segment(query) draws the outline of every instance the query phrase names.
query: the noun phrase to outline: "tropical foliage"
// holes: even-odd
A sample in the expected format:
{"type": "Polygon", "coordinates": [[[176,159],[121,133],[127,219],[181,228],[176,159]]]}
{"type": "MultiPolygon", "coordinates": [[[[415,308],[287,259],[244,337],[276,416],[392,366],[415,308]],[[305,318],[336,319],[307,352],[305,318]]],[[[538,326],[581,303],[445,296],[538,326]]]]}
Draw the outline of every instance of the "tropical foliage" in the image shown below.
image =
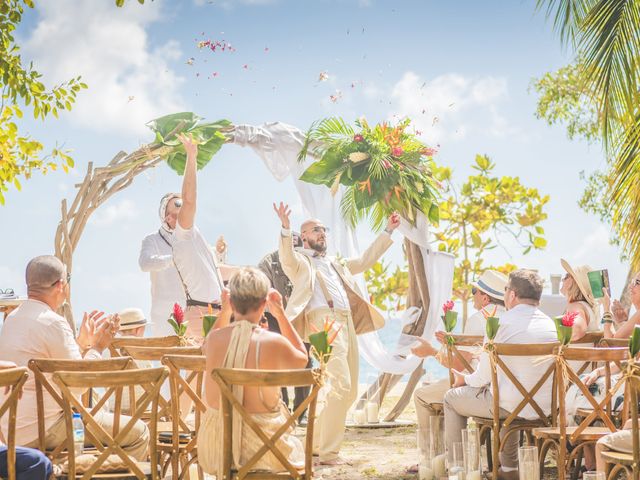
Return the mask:
{"type": "Polygon", "coordinates": [[[60,112],[72,109],[77,93],[88,86],[78,77],[74,78],[48,89],[40,80],[42,76],[31,64],[24,66],[20,53],[20,49],[14,38],[14,32],[21,22],[26,8],[34,8],[33,0],[7,0],[0,3],[0,204],[5,204],[5,194],[12,184],[19,191],[21,187],[20,178],[29,179],[34,172],[46,173],[60,167],[66,172],[74,163],[67,150],[57,147],[43,155],[44,146],[40,141],[25,133],[18,125],[19,120],[27,113],[36,119],[45,120],[50,114],[57,118],[60,112]]]}
{"type": "Polygon", "coordinates": [[[365,119],[356,120],[354,128],[337,116],[314,123],[307,133],[304,145],[297,160],[304,161],[308,154],[318,159],[301,175],[301,180],[311,183],[326,185],[335,194],[341,184],[345,187],[341,202],[341,212],[346,221],[352,226],[367,217],[371,220],[374,230],[381,230],[388,216],[397,210],[407,221],[415,222],[418,212],[422,212],[432,222],[438,222],[437,192],[439,187],[432,174],[434,150],[423,144],[415,134],[409,132],[410,120],[406,119],[393,126],[385,122],[371,127],[365,119]]]}
{"type": "Polygon", "coordinates": [[[231,126],[231,122],[227,120],[220,120],[215,122],[201,123],[202,118],[191,112],[182,112],[161,117],[151,121],[146,125],[156,133],[155,143],[173,147],[166,157],[167,164],[181,176],[184,172],[186,161],[186,152],[178,138],[178,134],[183,133],[190,135],[199,144],[197,161],[198,169],[203,168],[219,150],[225,142],[227,138],[223,132],[231,126]]]}
{"type": "Polygon", "coordinates": [[[495,165],[486,155],[476,155],[475,161],[472,167],[478,173],[470,176],[458,189],[453,185],[451,168],[440,167],[436,172],[436,177],[443,182],[445,199],[440,203],[440,225],[434,236],[439,241],[438,250],[449,252],[456,256],[453,291],[454,297],[463,301],[463,320],[467,318],[467,303],[471,296],[470,283],[486,269],[493,268],[507,273],[515,269],[514,265],[506,264],[497,268],[486,265],[483,260],[487,251],[495,248],[503,242],[510,238],[515,240],[525,254],[534,249],[543,249],[547,244],[541,224],[547,217],[544,208],[550,197],[540,195],[537,189],[523,185],[518,177],[498,177],[493,174],[495,165]]]}
{"type": "Polygon", "coordinates": [[[571,45],[580,61],[579,76],[581,80],[581,91],[586,92],[596,108],[601,138],[610,159],[610,171],[606,174],[610,182],[607,191],[607,204],[611,207],[613,224],[621,239],[624,247],[636,265],[640,263],[640,94],[638,89],[640,48],[640,3],[636,0],[538,0],[538,8],[546,8],[547,15],[553,19],[554,26],[563,43],[571,45]]]}
{"type": "Polygon", "coordinates": [[[392,310],[396,311],[404,309],[409,286],[408,270],[397,265],[395,270],[391,271],[390,264],[382,260],[374,264],[372,268],[364,272],[364,275],[370,297],[371,303],[383,310],[392,310]]]}

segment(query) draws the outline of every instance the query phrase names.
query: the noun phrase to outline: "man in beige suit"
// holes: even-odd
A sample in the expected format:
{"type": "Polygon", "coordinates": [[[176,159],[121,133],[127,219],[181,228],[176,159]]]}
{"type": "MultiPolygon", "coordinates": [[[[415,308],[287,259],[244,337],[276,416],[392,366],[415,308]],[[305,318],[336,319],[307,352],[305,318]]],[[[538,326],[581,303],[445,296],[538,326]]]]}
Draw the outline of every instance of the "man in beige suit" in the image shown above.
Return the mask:
{"type": "Polygon", "coordinates": [[[359,355],[356,335],[374,331],[384,326],[384,317],[368,302],[368,294],[361,290],[353,276],[370,268],[392,244],[391,234],[400,224],[399,216],[395,213],[389,218],[386,228],[360,258],[338,259],[326,256],[327,244],[327,228],[318,220],[312,219],[304,222],[301,227],[302,248],[294,250],[292,242],[288,205],[281,204],[273,207],[280,219],[282,228],[279,247],[279,255],[283,270],[292,283],[293,288],[285,313],[305,341],[312,332],[311,326],[319,330],[323,328],[324,320],[335,320],[341,329],[333,345],[333,351],[327,367],[329,383],[331,387],[325,406],[317,420],[314,432],[314,453],[319,455],[321,464],[334,465],[345,463],[339,456],[339,450],[344,434],[346,415],[348,410],[357,397],[359,355]]]}

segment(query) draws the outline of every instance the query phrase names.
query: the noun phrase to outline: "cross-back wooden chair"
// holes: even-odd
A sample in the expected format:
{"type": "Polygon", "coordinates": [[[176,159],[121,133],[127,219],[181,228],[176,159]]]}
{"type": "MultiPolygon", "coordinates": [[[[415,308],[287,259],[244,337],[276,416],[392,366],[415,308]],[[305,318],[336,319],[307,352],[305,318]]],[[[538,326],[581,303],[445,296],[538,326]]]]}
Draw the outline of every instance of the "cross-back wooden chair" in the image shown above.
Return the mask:
{"type": "Polygon", "coordinates": [[[313,436],[317,398],[321,382],[318,372],[310,369],[302,370],[261,370],[216,368],[211,375],[220,388],[221,398],[221,412],[223,416],[223,469],[220,480],[245,479],[296,479],[311,480],[313,476],[312,460],[313,436]],[[232,391],[233,384],[248,387],[261,387],[312,386],[310,394],[291,415],[289,419],[269,438],[236,398],[232,391]],[[305,409],[309,409],[305,443],[305,466],[303,470],[297,470],[276,446],[277,440],[294,425],[305,409]],[[234,414],[241,415],[246,428],[253,430],[263,444],[247,462],[236,470],[233,466],[233,456],[232,447],[233,443],[232,420],[234,414]],[[253,472],[252,468],[267,452],[271,452],[287,471],[276,473],[253,472]]]}
{"type": "MultiPolygon", "coordinates": [[[[45,391],[58,405],[61,411],[64,410],[64,401],[58,389],[51,381],[51,374],[60,371],[83,372],[91,371],[96,372],[119,371],[133,368],[133,361],[129,356],[110,359],[100,360],[81,360],[35,359],[30,360],[28,364],[34,375],[37,407],[38,437],[38,448],[45,453],[55,462],[60,457],[67,456],[65,444],[59,445],[52,449],[47,449],[45,445],[45,436],[46,438],[44,411],[45,391]]],[[[91,408],[92,415],[96,413],[105,406],[109,396],[114,390],[108,390],[103,397],[96,402],[91,408]]],[[[89,440],[94,441],[88,433],[89,440]]]]}
{"type": "MultiPolygon", "coordinates": [[[[156,444],[157,409],[160,387],[168,375],[168,370],[163,367],[145,369],[133,369],[117,371],[73,371],[59,371],[53,374],[52,379],[59,388],[63,399],[67,437],[66,446],[69,453],[67,461],[68,471],[63,477],[85,480],[103,477],[111,479],[118,478],[150,478],[154,480],[159,479],[156,444]],[[97,412],[88,410],[78,399],[73,390],[91,388],[106,388],[112,394],[121,394],[122,389],[131,386],[143,386],[149,395],[145,399],[138,402],[128,421],[123,426],[118,401],[114,413],[113,432],[108,432],[93,418],[97,412]],[[130,457],[121,446],[122,441],[148,408],[151,412],[151,420],[148,424],[150,433],[149,452],[150,463],[143,464],[130,457]],[[72,416],[74,411],[80,413],[85,427],[85,435],[89,434],[92,439],[91,443],[96,450],[95,459],[83,473],[77,473],[74,446],[72,416]],[[123,468],[122,472],[100,474],[101,467],[109,460],[112,455],[118,456],[123,468]]],[[[105,393],[104,399],[110,395],[105,393]]]]}
{"type": "Polygon", "coordinates": [[[638,414],[638,403],[640,388],[640,378],[637,373],[627,379],[629,386],[628,390],[630,397],[630,411],[632,438],[632,454],[612,451],[601,452],[606,466],[607,480],[615,480],[621,472],[625,473],[627,479],[640,480],[640,434],[638,414]]]}
{"type": "Polygon", "coordinates": [[[446,346],[447,360],[449,368],[449,378],[451,388],[454,382],[454,377],[452,369],[455,362],[458,361],[462,364],[464,370],[468,373],[472,373],[473,369],[469,361],[464,354],[469,352],[460,351],[458,347],[477,347],[480,352],[484,340],[483,336],[469,335],[464,335],[460,334],[458,335],[447,335],[453,341],[447,342],[446,346]]]}
{"type": "MultiPolygon", "coordinates": [[[[207,408],[203,401],[203,388],[206,357],[193,355],[164,355],[161,363],[168,368],[171,388],[171,434],[167,441],[160,437],[158,443],[158,449],[161,457],[165,457],[162,462],[162,473],[165,477],[169,465],[172,469],[172,478],[181,480],[188,476],[190,466],[197,461],[197,435],[200,425],[201,417],[207,408]],[[194,422],[193,427],[181,421],[180,399],[183,395],[187,395],[195,407],[194,422]]],[[[199,466],[198,473],[201,480],[205,477],[199,466]]]]}
{"type": "Polygon", "coordinates": [[[600,346],[605,347],[628,347],[629,342],[629,338],[602,338],[600,342],[599,341],[600,346]]]}
{"type": "Polygon", "coordinates": [[[556,357],[555,365],[556,371],[557,401],[557,419],[552,427],[534,429],[533,433],[539,450],[541,469],[544,464],[547,453],[551,447],[557,450],[558,480],[565,480],[567,470],[575,463],[574,477],[580,466],[584,447],[594,443],[603,436],[617,431],[612,415],[612,400],[617,392],[624,388],[624,378],[620,379],[615,385],[611,386],[611,374],[610,363],[616,363],[620,365],[628,358],[628,349],[619,347],[607,348],[591,348],[570,346],[564,348],[560,356],[556,357]],[[601,401],[597,400],[570,364],[574,361],[598,364],[602,363],[605,370],[605,389],[607,393],[601,401]],[[592,409],[580,422],[577,426],[567,427],[567,411],[565,399],[567,391],[572,384],[577,386],[580,392],[591,405],[592,409]],[[604,427],[596,427],[591,425],[597,420],[604,422],[604,427]],[[569,454],[567,450],[567,440],[575,447],[569,454]]]}
{"type": "Polygon", "coordinates": [[[122,349],[126,347],[176,347],[180,346],[180,339],[176,334],[171,336],[159,337],[145,337],[129,336],[115,337],[111,342],[109,349],[112,357],[121,356],[127,356],[122,353],[122,349]]]}
{"type": "Polygon", "coordinates": [[[28,370],[24,367],[15,367],[17,368],[4,369],[0,370],[0,392],[7,388],[9,392],[0,404],[0,419],[6,414],[8,415],[7,430],[5,439],[0,430],[0,440],[7,446],[7,480],[16,480],[16,447],[15,436],[17,409],[18,401],[24,384],[28,376],[28,370]]]}

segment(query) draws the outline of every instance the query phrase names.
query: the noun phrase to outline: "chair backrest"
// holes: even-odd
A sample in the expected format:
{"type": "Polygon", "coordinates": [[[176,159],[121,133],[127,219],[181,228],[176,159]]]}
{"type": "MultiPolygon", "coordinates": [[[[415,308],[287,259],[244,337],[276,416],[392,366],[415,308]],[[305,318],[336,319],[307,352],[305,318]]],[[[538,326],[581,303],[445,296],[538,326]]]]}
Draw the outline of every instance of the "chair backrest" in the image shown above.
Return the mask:
{"type": "Polygon", "coordinates": [[[109,349],[112,357],[121,356],[127,356],[122,354],[121,349],[128,346],[153,347],[175,347],[180,346],[180,339],[176,334],[171,336],[161,337],[145,337],[129,336],[117,337],[112,340],[109,349]]]}
{"type": "Polygon", "coordinates": [[[10,388],[9,394],[5,394],[4,400],[0,403],[0,419],[6,414],[8,414],[7,430],[5,439],[0,430],[0,439],[7,447],[7,458],[6,462],[7,466],[8,480],[16,480],[16,462],[15,457],[16,453],[15,432],[16,427],[17,405],[24,384],[28,376],[28,370],[24,367],[13,368],[0,370],[0,391],[10,388]]]}
{"type": "Polygon", "coordinates": [[[457,347],[478,347],[479,351],[482,348],[484,337],[476,335],[457,335],[451,334],[447,337],[452,339],[446,343],[447,358],[449,373],[450,386],[453,386],[454,381],[454,377],[452,369],[455,361],[461,362],[465,371],[472,373],[474,369],[470,364],[465,355],[457,347]]]}
{"type": "MultiPolygon", "coordinates": [[[[206,357],[193,355],[165,355],[162,359],[162,364],[168,368],[171,388],[171,402],[172,444],[176,452],[180,446],[180,433],[191,434],[191,428],[183,421],[180,409],[181,405],[181,397],[185,394],[193,403],[195,412],[193,429],[198,433],[200,426],[202,414],[206,411],[207,407],[203,401],[203,395],[204,373],[206,369],[206,357]]],[[[189,468],[189,464],[196,460],[197,436],[193,436],[186,445],[182,446],[190,460],[187,464],[181,466],[183,470],[189,468]]]]}
{"type": "Polygon", "coordinates": [[[165,347],[133,346],[124,346],[121,351],[135,360],[160,361],[166,355],[202,355],[202,350],[200,346],[179,346],[165,347]]]}
{"type": "Polygon", "coordinates": [[[633,465],[637,467],[633,470],[634,480],[638,478],[638,470],[637,466],[640,465],[640,432],[638,414],[638,402],[640,399],[640,376],[636,370],[636,373],[628,378],[630,398],[630,414],[632,430],[632,443],[633,465]]]}
{"type": "MultiPolygon", "coordinates": [[[[28,364],[34,375],[37,407],[38,429],[38,447],[42,452],[46,451],[45,443],[44,393],[45,389],[63,411],[64,407],[64,402],[57,388],[50,380],[51,374],[60,371],[72,371],[82,372],[86,371],[101,372],[124,370],[133,368],[135,362],[129,357],[118,357],[118,358],[95,360],[31,359],[28,364]]],[[[50,456],[54,459],[66,449],[63,443],[50,452],[50,456]]],[[[108,399],[107,394],[93,406],[92,411],[97,411],[103,407],[108,399]]]]}
{"type": "Polygon", "coordinates": [[[157,407],[160,387],[168,375],[168,370],[164,367],[145,369],[134,369],[119,371],[59,371],[53,374],[52,379],[59,387],[63,401],[67,436],[66,445],[68,453],[68,478],[76,478],[72,416],[74,410],[81,414],[85,429],[85,434],[92,438],[91,443],[98,451],[96,459],[81,476],[81,480],[91,480],[111,454],[116,454],[137,478],[145,478],[145,474],[134,460],[120,447],[123,440],[146,410],[151,410],[151,419],[148,425],[150,433],[149,451],[150,452],[152,480],[158,479],[156,440],[157,432],[157,407]],[[98,412],[87,410],[74,394],[74,390],[92,388],[107,388],[106,398],[115,391],[121,396],[122,388],[142,386],[150,394],[138,403],[126,424],[120,425],[121,413],[117,399],[114,413],[113,432],[107,432],[93,416],[98,412]]]}
{"type": "Polygon", "coordinates": [[[605,427],[610,429],[612,433],[617,430],[612,417],[612,398],[626,385],[623,375],[612,388],[611,381],[611,363],[617,364],[622,371],[623,363],[629,359],[629,352],[627,347],[606,347],[594,348],[569,346],[563,349],[561,356],[564,361],[559,358],[556,363],[556,371],[559,406],[559,413],[558,422],[562,436],[566,435],[566,411],[565,400],[566,392],[570,385],[574,383],[593,409],[579,424],[570,437],[570,441],[575,441],[587,427],[591,425],[595,419],[601,419],[605,427]],[[605,371],[605,389],[607,393],[601,401],[597,401],[587,386],[571,366],[572,361],[591,362],[595,364],[602,363],[605,371]]]}
{"type": "Polygon", "coordinates": [[[628,347],[629,342],[629,338],[602,338],[600,342],[599,343],[600,346],[607,347],[628,347]]]}
{"type": "Polygon", "coordinates": [[[321,383],[320,372],[310,369],[298,370],[261,370],[216,368],[212,372],[212,376],[220,388],[221,398],[221,411],[224,419],[223,444],[223,470],[221,474],[223,480],[230,480],[233,463],[232,454],[232,418],[235,410],[242,418],[245,425],[253,430],[263,443],[260,449],[243,465],[238,468],[238,478],[245,478],[259,459],[270,451],[281,463],[288,472],[291,478],[302,478],[309,480],[313,478],[312,463],[313,436],[317,398],[321,383]],[[269,438],[237,399],[231,390],[233,385],[259,387],[312,386],[311,393],[298,407],[287,421],[269,438]],[[305,469],[303,475],[296,469],[276,446],[276,441],[291,427],[308,407],[308,419],[305,444],[305,469]]]}
{"type": "Polygon", "coordinates": [[[584,336],[578,340],[570,342],[573,344],[591,344],[597,346],[603,339],[603,331],[592,331],[586,332],[584,336]]]}

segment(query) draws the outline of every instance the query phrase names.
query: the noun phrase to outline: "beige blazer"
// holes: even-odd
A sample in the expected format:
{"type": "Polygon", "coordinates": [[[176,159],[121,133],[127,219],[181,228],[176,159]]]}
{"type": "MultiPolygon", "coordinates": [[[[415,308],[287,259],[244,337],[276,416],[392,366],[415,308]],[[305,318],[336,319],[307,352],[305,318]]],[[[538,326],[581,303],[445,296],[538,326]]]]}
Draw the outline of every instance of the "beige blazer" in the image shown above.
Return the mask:
{"type": "MultiPolygon", "coordinates": [[[[357,334],[368,333],[382,328],[385,322],[384,317],[368,300],[368,294],[362,291],[353,276],[363,272],[372,267],[393,242],[389,234],[383,232],[365,251],[361,257],[337,261],[333,259],[332,264],[343,282],[351,308],[351,312],[355,328],[357,334]]],[[[310,332],[305,314],[305,309],[312,296],[317,278],[315,265],[310,257],[293,249],[291,234],[285,236],[280,234],[279,255],[282,267],[293,285],[293,289],[287,305],[286,312],[287,316],[303,339],[307,339],[310,332]]]]}

